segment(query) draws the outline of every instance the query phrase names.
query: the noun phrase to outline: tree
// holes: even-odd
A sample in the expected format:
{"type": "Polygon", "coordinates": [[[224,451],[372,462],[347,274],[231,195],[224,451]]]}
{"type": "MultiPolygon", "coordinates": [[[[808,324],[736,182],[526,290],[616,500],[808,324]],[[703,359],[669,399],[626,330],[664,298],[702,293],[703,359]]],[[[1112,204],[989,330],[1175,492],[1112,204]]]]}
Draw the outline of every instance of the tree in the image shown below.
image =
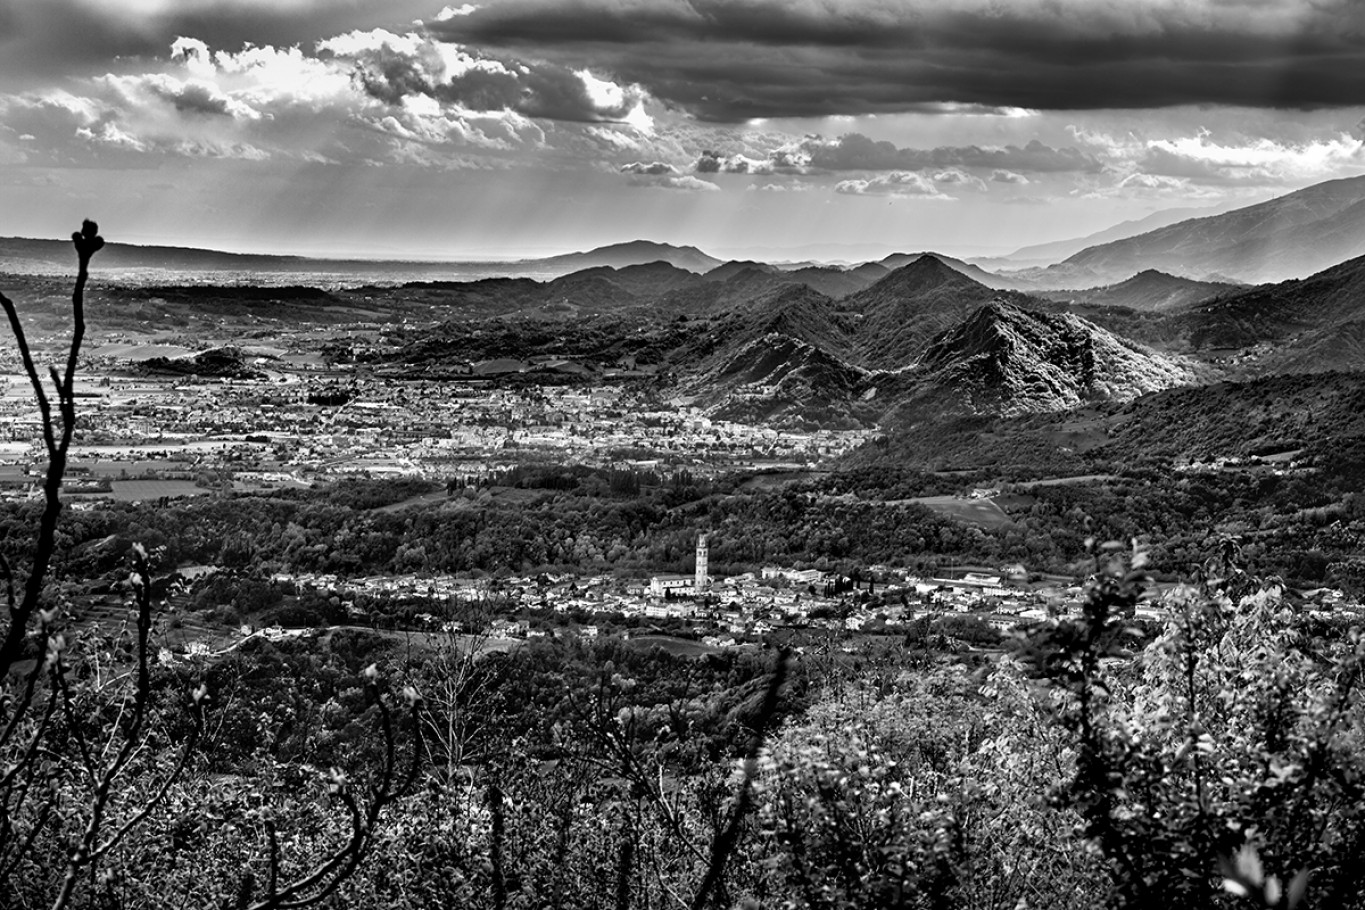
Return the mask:
{"type": "Polygon", "coordinates": [[[1080,815],[1082,833],[1105,857],[1119,907],[1232,907],[1235,894],[1263,906],[1360,906],[1365,887],[1365,753],[1359,741],[1365,714],[1359,686],[1365,666],[1365,636],[1337,625],[1316,629],[1285,602],[1280,584],[1251,577],[1240,567],[1240,548],[1226,540],[1203,567],[1203,581],[1172,602],[1173,614],[1163,633],[1131,660],[1126,660],[1127,616],[1147,585],[1142,555],[1108,559],[1089,590],[1080,617],[1041,625],[1029,633],[1022,655],[1035,675],[1050,684],[1053,718],[1069,735],[1076,753],[1072,778],[1054,792],[1055,800],[1080,815]]]}

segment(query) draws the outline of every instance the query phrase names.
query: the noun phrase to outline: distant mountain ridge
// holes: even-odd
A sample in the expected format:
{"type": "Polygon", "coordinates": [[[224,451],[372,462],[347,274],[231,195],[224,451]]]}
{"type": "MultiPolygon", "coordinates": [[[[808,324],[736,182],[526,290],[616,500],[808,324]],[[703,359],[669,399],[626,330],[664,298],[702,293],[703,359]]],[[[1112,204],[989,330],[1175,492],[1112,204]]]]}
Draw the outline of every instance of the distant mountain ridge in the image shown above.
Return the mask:
{"type": "Polygon", "coordinates": [[[1081,290],[1039,291],[1036,295],[1055,302],[1082,303],[1094,306],[1124,307],[1144,311],[1166,311],[1189,305],[1215,297],[1241,291],[1245,287],[1219,282],[1203,282],[1168,274],[1154,269],[1146,269],[1119,283],[1081,290]]]}
{"type": "Polygon", "coordinates": [[[1091,247],[1131,237],[1186,220],[1217,214],[1237,206],[1225,204],[1216,206],[1177,208],[1158,211],[1141,218],[1122,222],[1100,231],[1080,237],[1026,246],[1004,256],[990,257],[973,257],[973,263],[987,269],[1008,269],[1036,263],[1055,263],[1091,247]]]}
{"type": "Polygon", "coordinates": [[[955,257],[932,251],[925,251],[916,253],[898,253],[889,255],[874,263],[892,270],[903,267],[925,257],[931,257],[936,260],[978,283],[997,290],[1022,290],[1032,286],[1008,276],[997,274],[955,257]]]}
{"type": "Polygon", "coordinates": [[[519,264],[533,267],[538,271],[558,271],[567,273],[600,266],[620,268],[662,261],[681,269],[703,274],[721,265],[722,261],[706,254],[692,246],[680,246],[643,240],[637,240],[594,248],[590,250],[531,260],[522,260],[519,264]]]}
{"type": "Polygon", "coordinates": [[[1365,253],[1365,177],[1353,177],[1320,183],[1268,201],[1216,215],[1191,219],[1129,238],[1087,248],[1067,258],[1054,269],[1064,274],[1091,274],[1103,281],[1116,281],[1149,268],[1198,279],[1217,274],[1253,283],[1281,281],[1314,273],[1365,253]]]}
{"type": "MultiPolygon", "coordinates": [[[[531,274],[551,276],[602,266],[621,268],[661,261],[696,274],[707,272],[723,262],[695,248],[638,240],[563,255],[510,262],[403,260],[329,258],[271,254],[237,253],[201,248],[107,242],[98,261],[102,267],[179,270],[194,272],[212,271],[259,272],[322,271],[367,273],[408,272],[461,274],[471,269],[484,273],[531,274]]],[[[22,268],[23,264],[69,267],[72,254],[70,240],[0,237],[0,260],[9,263],[9,268],[22,268]]]]}

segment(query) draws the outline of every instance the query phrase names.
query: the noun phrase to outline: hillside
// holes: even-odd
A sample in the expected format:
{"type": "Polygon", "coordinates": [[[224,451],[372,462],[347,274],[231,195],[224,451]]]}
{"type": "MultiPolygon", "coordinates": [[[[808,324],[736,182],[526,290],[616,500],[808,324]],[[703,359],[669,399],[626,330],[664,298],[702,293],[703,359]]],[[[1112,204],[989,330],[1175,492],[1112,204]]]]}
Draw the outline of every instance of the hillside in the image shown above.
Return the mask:
{"type": "Polygon", "coordinates": [[[784,272],[746,266],[730,272],[724,280],[709,280],[704,277],[695,282],[673,288],[652,302],[652,306],[660,313],[692,316],[727,312],[748,302],[783,287],[800,287],[784,272]]]}
{"type": "Polygon", "coordinates": [[[1122,338],[1072,314],[1047,314],[996,301],[977,311],[963,323],[937,337],[923,355],[921,366],[927,377],[920,405],[935,399],[946,410],[1006,415],[1067,410],[1087,403],[1130,400],[1144,394],[1200,381],[1209,371],[1182,358],[1167,356],[1122,338]]]}
{"type": "Polygon", "coordinates": [[[845,416],[853,401],[863,393],[866,373],[845,360],[851,344],[845,317],[830,298],[804,285],[787,284],[736,308],[713,322],[708,331],[674,353],[675,367],[692,374],[687,386],[690,392],[705,397],[714,413],[728,417],[769,418],[798,415],[804,418],[845,416]]]}
{"type": "Polygon", "coordinates": [[[738,275],[746,272],[755,271],[770,274],[780,274],[782,270],[770,264],[749,260],[731,260],[722,263],[704,273],[702,277],[709,281],[726,281],[738,275]]]}
{"type": "Polygon", "coordinates": [[[1176,319],[1193,350],[1245,350],[1241,358],[1248,367],[1264,372],[1358,369],[1365,363],[1360,357],[1365,336],[1365,257],[1359,257],[1305,278],[1260,287],[1191,308],[1176,319]]]}
{"type": "Polygon", "coordinates": [[[1241,291],[1242,286],[1225,283],[1198,281],[1169,274],[1153,269],[1146,269],[1119,283],[1086,289],[1036,292],[1037,296],[1057,302],[1109,307],[1123,307],[1141,311],[1165,311],[1191,305],[1218,296],[1241,291]]]}
{"type": "Polygon", "coordinates": [[[1222,383],[1164,392],[1134,401],[1117,415],[1106,451],[1113,457],[1167,458],[1188,461],[1206,461],[1221,457],[1243,457],[1304,450],[1306,456],[1346,439],[1365,437],[1365,374],[1328,372],[1314,375],[1273,376],[1241,383],[1222,383]]]}
{"type": "Polygon", "coordinates": [[[1025,476],[1084,474],[1130,467],[1139,463],[1201,463],[1285,453],[1340,469],[1338,454],[1365,437],[1365,373],[1324,373],[1274,376],[1243,382],[1221,382],[1168,389],[1125,401],[1103,402],[1066,411],[1008,416],[908,413],[882,439],[849,456],[848,465],[861,468],[882,465],[940,470],[989,470],[1025,476]]]}
{"type": "Polygon", "coordinates": [[[998,296],[998,292],[969,278],[932,255],[924,255],[895,270],[866,289],[846,297],[843,302],[848,309],[862,313],[864,317],[857,334],[862,360],[870,367],[888,369],[902,368],[915,362],[933,337],[954,325],[967,315],[998,296]]]}
{"type": "Polygon", "coordinates": [[[673,265],[664,260],[616,268],[609,266],[598,266],[574,273],[582,276],[595,275],[605,278],[641,297],[656,296],[674,288],[691,285],[701,279],[696,273],[673,265]]]}
{"type": "Polygon", "coordinates": [[[1342,261],[1365,254],[1365,176],[1324,182],[1265,202],[1217,215],[1187,220],[1133,237],[1088,248],[1068,258],[1057,267],[1062,272],[1091,274],[1101,281],[1114,281],[1149,268],[1200,279],[1215,275],[1256,283],[1306,276],[1342,261]]]}
{"type": "Polygon", "coordinates": [[[856,269],[842,269],[826,266],[808,266],[786,272],[792,280],[798,281],[834,299],[839,299],[868,287],[887,274],[886,270],[875,271],[856,269]]]}

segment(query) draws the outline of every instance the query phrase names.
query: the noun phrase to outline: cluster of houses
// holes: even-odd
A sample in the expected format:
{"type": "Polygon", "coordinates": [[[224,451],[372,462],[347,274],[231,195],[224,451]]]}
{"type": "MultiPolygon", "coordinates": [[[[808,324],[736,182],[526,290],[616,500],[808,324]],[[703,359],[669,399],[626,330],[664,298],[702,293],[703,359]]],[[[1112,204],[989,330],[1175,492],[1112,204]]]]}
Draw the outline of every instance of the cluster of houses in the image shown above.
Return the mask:
{"type": "MultiPolygon", "coordinates": [[[[647,581],[606,576],[550,576],[470,579],[452,576],[398,575],[346,579],[326,574],[277,574],[274,581],[300,590],[341,596],[348,605],[357,596],[450,603],[487,602],[524,614],[605,614],[654,620],[675,620],[716,634],[707,637],[760,637],[782,627],[810,627],[859,631],[907,624],[926,615],[969,612],[996,629],[1007,630],[1023,620],[1046,617],[1062,601],[1080,602],[1080,587],[1036,589],[975,571],[955,577],[922,577],[883,566],[872,567],[866,590],[819,570],[766,566],[761,571],[720,578],[710,576],[707,536],[698,539],[694,570],[691,574],[655,575],[647,581]]],[[[499,638],[534,638],[546,634],[545,628],[569,625],[568,620],[537,622],[503,615],[488,626],[489,635],[499,638]]],[[[579,622],[576,635],[596,638],[599,626],[579,622]]],[[[417,619],[434,627],[443,624],[435,612],[417,614],[417,619]]],[[[458,623],[446,623],[452,631],[462,631],[458,623]]]]}
{"type": "MultiPolygon", "coordinates": [[[[166,463],[165,468],[218,469],[275,473],[307,481],[331,474],[360,473],[440,478],[481,473],[497,462],[514,463],[533,453],[586,464],[615,464],[623,450],[714,466],[772,463],[809,465],[859,446],[869,435],[863,431],[778,432],[765,426],[714,420],[686,402],[661,402],[627,386],[515,388],[467,387],[434,381],[364,376],[339,370],[324,377],[305,375],[279,363],[260,363],[268,379],[241,379],[140,376],[126,363],[101,358],[88,365],[90,389],[81,402],[81,434],[75,455],[80,464],[82,446],[142,451],[105,457],[166,463]],[[344,387],[344,395],[318,395],[318,388],[344,387]]],[[[18,465],[40,452],[41,427],[34,403],[26,396],[0,397],[0,440],[14,440],[10,459],[0,450],[0,461],[18,465]]]]}

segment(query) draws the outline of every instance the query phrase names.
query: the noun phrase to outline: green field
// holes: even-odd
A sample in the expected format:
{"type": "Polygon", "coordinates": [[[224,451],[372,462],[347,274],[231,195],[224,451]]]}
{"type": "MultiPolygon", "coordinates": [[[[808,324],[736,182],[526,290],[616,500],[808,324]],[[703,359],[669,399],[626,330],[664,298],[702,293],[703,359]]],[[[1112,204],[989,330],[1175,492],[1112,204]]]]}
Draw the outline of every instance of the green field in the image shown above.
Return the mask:
{"type": "Polygon", "coordinates": [[[925,506],[937,513],[965,522],[989,528],[1001,527],[1013,524],[1007,514],[990,499],[967,499],[950,495],[918,497],[908,500],[925,506]]]}
{"type": "Polygon", "coordinates": [[[677,638],[673,636],[654,634],[632,636],[630,643],[637,647],[647,649],[657,646],[662,648],[671,655],[686,657],[696,657],[708,654],[718,653],[719,649],[688,639],[677,638]]]}
{"type": "Polygon", "coordinates": [[[195,482],[186,480],[117,480],[111,482],[111,495],[114,500],[126,502],[153,500],[163,497],[196,496],[209,494],[211,490],[198,486],[195,482]]]}

